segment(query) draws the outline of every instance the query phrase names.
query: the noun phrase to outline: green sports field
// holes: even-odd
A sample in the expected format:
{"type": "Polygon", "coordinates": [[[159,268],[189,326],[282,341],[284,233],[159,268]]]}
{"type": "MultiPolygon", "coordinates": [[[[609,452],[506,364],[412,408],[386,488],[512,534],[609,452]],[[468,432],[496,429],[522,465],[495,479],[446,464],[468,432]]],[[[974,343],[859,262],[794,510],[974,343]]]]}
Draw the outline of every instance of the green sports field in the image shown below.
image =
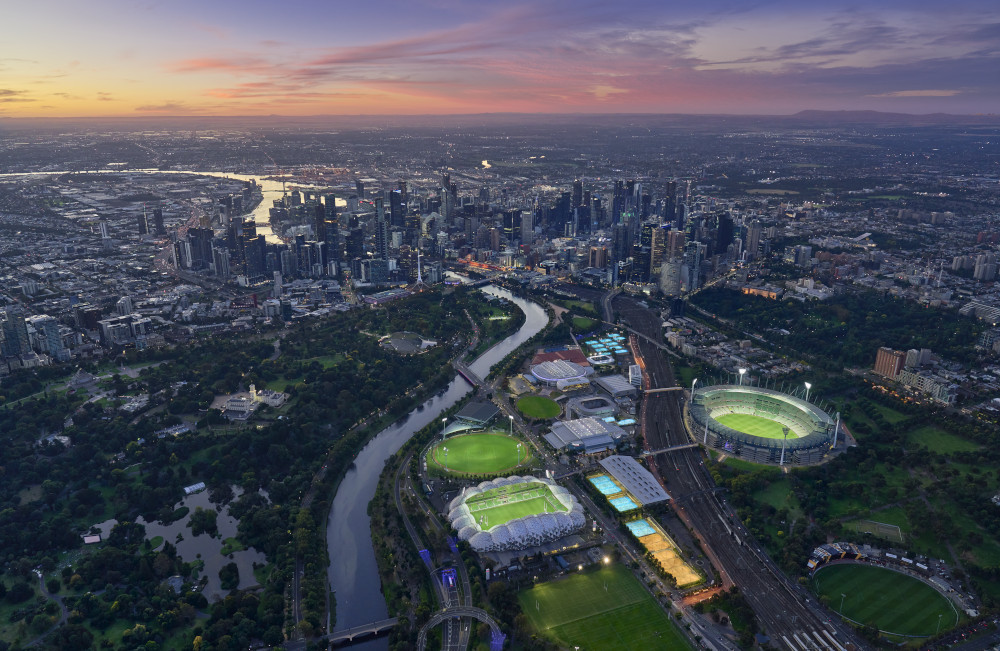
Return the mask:
{"type": "Polygon", "coordinates": [[[518,410],[525,416],[531,418],[547,419],[557,417],[561,412],[561,408],[558,403],[551,399],[543,396],[526,396],[519,399],[516,404],[518,410]]]}
{"type": "Polygon", "coordinates": [[[482,529],[487,530],[498,525],[526,516],[547,512],[566,511],[566,507],[552,495],[551,491],[546,485],[537,483],[499,487],[488,490],[466,500],[466,504],[482,529]]]}
{"type": "MultiPolygon", "coordinates": [[[[725,414],[715,418],[716,421],[728,427],[753,436],[774,439],[782,439],[784,436],[782,431],[783,425],[763,417],[746,414],[725,414]]],[[[789,438],[799,438],[793,430],[789,430],[789,438]]]]}
{"type": "Polygon", "coordinates": [[[518,598],[524,612],[537,632],[564,648],[578,647],[582,651],[601,651],[605,650],[642,651],[650,649],[687,650],[691,648],[671,620],[627,568],[620,565],[612,565],[596,571],[577,574],[540,584],[519,593],[518,598]]]}
{"type": "Polygon", "coordinates": [[[941,615],[941,632],[954,627],[958,621],[958,614],[948,599],[926,584],[909,576],[883,568],[864,565],[846,564],[822,568],[813,575],[813,586],[819,595],[828,597],[828,606],[836,612],[840,612],[842,595],[844,594],[842,616],[864,625],[873,624],[883,632],[914,636],[933,636],[938,627],[938,616],[941,615]]]}
{"type": "Polygon", "coordinates": [[[428,454],[427,459],[428,467],[444,473],[447,462],[447,472],[453,474],[487,475],[503,473],[517,467],[519,455],[522,465],[531,459],[530,447],[521,441],[520,453],[517,448],[518,440],[500,432],[490,432],[458,435],[451,437],[433,447],[428,454]],[[444,448],[448,450],[446,459],[444,448]]]}

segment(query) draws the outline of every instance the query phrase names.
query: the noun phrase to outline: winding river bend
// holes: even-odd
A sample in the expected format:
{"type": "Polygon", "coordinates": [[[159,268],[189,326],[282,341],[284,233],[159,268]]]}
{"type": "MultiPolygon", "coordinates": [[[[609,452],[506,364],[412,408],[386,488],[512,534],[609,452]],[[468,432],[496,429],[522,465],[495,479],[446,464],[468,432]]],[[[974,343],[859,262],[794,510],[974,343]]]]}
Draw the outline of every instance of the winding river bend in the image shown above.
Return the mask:
{"type": "MultiPolygon", "coordinates": [[[[385,463],[408,439],[471,391],[469,385],[457,375],[442,395],[438,394],[374,437],[360,453],[340,485],[333,502],[328,522],[327,535],[330,564],[328,575],[331,590],[336,591],[336,629],[350,628],[388,617],[381,589],[370,531],[370,519],[367,513],[367,505],[374,496],[379,477],[385,463]]],[[[490,285],[483,291],[512,301],[526,314],[526,320],[519,330],[490,349],[470,365],[471,370],[484,379],[492,367],[545,326],[548,320],[546,312],[537,304],[515,297],[509,292],[490,285]]],[[[388,649],[388,641],[379,638],[355,647],[361,649],[388,649]]]]}

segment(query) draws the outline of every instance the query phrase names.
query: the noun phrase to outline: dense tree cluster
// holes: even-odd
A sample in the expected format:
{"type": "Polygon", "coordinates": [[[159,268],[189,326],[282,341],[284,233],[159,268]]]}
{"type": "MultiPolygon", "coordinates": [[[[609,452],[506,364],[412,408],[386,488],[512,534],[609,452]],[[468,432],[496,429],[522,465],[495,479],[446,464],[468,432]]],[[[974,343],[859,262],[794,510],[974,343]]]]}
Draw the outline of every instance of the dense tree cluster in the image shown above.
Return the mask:
{"type": "Polygon", "coordinates": [[[816,360],[835,370],[847,366],[873,366],[877,349],[884,345],[895,349],[928,348],[948,359],[969,362],[975,358],[969,343],[975,341],[983,325],[971,318],[959,315],[957,311],[925,307],[890,295],[869,291],[847,292],[823,301],[774,300],[742,294],[728,288],[708,288],[691,299],[696,305],[722,318],[730,320],[743,330],[762,334],[766,338],[816,360]]]}
{"type": "MultiPolygon", "coordinates": [[[[202,650],[246,648],[252,642],[279,643],[284,635],[284,590],[297,552],[307,565],[303,607],[313,631],[325,626],[325,524],[333,489],[357,452],[386,419],[406,412],[421,396],[401,397],[421,383],[425,393],[443,385],[453,374],[447,363],[470,333],[468,313],[476,319],[496,314],[496,308],[472,291],[459,289],[449,293],[427,292],[375,310],[360,309],[319,321],[291,325],[281,332],[280,354],[275,357],[274,331],[238,338],[214,338],[183,347],[128,354],[128,362],[164,362],[143,368],[136,380],[109,373],[100,388],[152,396],[150,409],[137,415],[116,410],[112,401],[86,402],[87,393],[71,394],[45,388],[43,374],[5,379],[3,394],[30,396],[0,407],[0,430],[5,448],[0,474],[0,563],[5,571],[5,599],[20,599],[36,565],[52,573],[58,552],[80,548],[82,535],[93,524],[113,517],[122,523],[134,523],[137,517],[172,523],[188,514],[186,508],[174,509],[188,484],[205,481],[213,504],[231,503],[230,514],[239,519],[237,540],[266,554],[269,567],[258,593],[237,592],[213,608],[207,625],[193,613],[208,606],[196,589],[201,563],[182,563],[170,541],[150,550],[139,525],[119,524],[101,546],[84,550],[64,571],[59,582],[71,617],[43,639],[50,648],[88,648],[106,631],[120,631],[121,621],[129,625],[124,634],[114,633],[122,648],[153,648],[169,639],[186,639],[202,650]],[[289,404],[280,410],[262,408],[254,427],[223,425],[215,410],[207,410],[215,395],[271,382],[291,393],[289,404]],[[378,335],[408,329],[440,343],[423,354],[403,356],[379,347],[378,335]],[[200,422],[197,433],[160,438],[156,431],[181,422],[200,422]],[[163,580],[178,575],[186,586],[179,595],[163,580]],[[68,437],[69,445],[38,440],[54,432],[68,437]],[[300,504],[310,488],[316,496],[306,510],[300,504]],[[328,470],[317,484],[313,478],[324,462],[328,470]],[[371,417],[369,426],[350,429],[371,417]],[[243,493],[234,500],[233,484],[243,493]]],[[[31,636],[36,617],[40,629],[48,629],[59,615],[55,602],[24,609],[22,641],[31,636]]],[[[216,509],[206,508],[191,513],[191,535],[216,532],[216,509]]],[[[238,586],[240,575],[228,564],[221,573],[226,588],[238,586]]],[[[509,329],[516,319],[492,321],[509,329]]],[[[68,378],[70,368],[51,376],[68,378]]],[[[32,605],[33,589],[22,598],[32,605]]]]}

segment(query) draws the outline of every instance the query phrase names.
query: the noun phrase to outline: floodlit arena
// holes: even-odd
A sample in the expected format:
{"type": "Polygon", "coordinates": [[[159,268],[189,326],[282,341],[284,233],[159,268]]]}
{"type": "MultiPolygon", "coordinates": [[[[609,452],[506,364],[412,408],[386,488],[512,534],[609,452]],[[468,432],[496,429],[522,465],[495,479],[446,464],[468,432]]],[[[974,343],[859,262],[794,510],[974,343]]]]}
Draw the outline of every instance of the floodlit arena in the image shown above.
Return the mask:
{"type": "Polygon", "coordinates": [[[552,541],[579,530],[587,523],[582,507],[573,495],[551,480],[532,477],[508,477],[482,482],[478,486],[466,489],[450,503],[448,520],[458,533],[459,540],[466,540],[476,552],[520,550],[552,541]]]}
{"type": "Polygon", "coordinates": [[[801,465],[819,462],[829,451],[835,442],[834,434],[839,422],[817,406],[800,398],[774,390],[760,387],[726,384],[697,389],[685,409],[686,422],[692,439],[713,449],[757,463],[781,463],[784,446],[784,463],[788,465],[801,465]]]}

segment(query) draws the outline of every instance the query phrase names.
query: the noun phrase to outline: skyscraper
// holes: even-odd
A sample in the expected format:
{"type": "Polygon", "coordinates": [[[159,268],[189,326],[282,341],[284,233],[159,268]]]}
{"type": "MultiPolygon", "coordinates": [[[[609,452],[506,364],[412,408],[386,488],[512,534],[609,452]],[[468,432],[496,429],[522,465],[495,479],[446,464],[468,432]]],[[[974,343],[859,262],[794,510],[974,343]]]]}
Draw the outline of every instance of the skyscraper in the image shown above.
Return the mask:
{"type": "Polygon", "coordinates": [[[20,308],[14,307],[3,311],[2,325],[3,343],[2,351],[4,356],[18,356],[30,352],[30,345],[25,318],[20,308]]]}
{"type": "Polygon", "coordinates": [[[387,222],[382,199],[378,198],[376,201],[376,217],[374,225],[375,245],[375,258],[382,260],[388,260],[389,223],[387,222]]]}

